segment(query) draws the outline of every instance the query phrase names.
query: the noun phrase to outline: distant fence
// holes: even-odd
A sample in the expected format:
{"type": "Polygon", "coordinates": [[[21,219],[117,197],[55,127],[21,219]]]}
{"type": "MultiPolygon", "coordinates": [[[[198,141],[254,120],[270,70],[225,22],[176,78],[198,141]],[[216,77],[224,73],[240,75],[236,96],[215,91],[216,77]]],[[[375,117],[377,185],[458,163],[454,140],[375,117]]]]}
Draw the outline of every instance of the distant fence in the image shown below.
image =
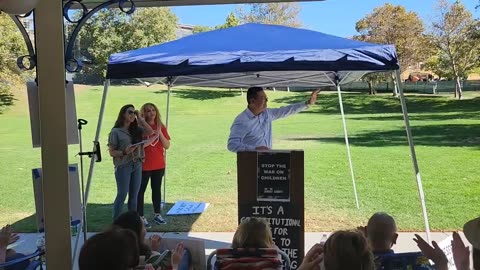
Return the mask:
{"type": "MultiPolygon", "coordinates": [[[[455,81],[435,81],[431,82],[401,82],[404,87],[404,92],[412,92],[432,94],[437,93],[445,93],[449,92],[453,93],[455,89],[455,81]]],[[[369,91],[368,83],[359,81],[347,84],[342,86],[342,91],[369,91]]],[[[480,80],[466,80],[461,82],[463,91],[480,91],[480,80]]],[[[394,87],[392,82],[385,82],[376,84],[374,88],[379,92],[392,92],[394,87]]]]}

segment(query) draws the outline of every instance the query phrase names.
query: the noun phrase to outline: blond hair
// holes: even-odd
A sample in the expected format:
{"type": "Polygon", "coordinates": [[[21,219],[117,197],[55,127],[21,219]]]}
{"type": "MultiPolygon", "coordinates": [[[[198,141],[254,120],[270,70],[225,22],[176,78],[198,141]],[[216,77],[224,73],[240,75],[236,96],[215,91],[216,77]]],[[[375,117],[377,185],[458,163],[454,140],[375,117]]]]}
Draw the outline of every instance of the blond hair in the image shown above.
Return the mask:
{"type": "Polygon", "coordinates": [[[149,106],[153,107],[156,112],[155,118],[154,121],[158,128],[160,128],[163,124],[161,121],[161,116],[159,111],[156,105],[152,103],[147,103],[143,104],[140,110],[140,116],[143,117],[146,121],[145,116],[145,109],[148,105],[149,106]]]}
{"type": "Polygon", "coordinates": [[[260,218],[250,217],[243,220],[239,225],[234,235],[232,243],[232,248],[270,248],[274,246],[271,229],[269,224],[266,219],[260,218]]]}

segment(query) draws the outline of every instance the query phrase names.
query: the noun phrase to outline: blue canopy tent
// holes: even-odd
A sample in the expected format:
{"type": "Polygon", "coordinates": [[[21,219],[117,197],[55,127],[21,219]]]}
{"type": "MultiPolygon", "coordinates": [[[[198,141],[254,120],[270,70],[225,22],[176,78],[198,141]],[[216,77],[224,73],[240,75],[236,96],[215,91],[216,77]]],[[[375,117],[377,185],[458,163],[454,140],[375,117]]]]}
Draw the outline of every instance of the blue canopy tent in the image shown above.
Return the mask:
{"type": "MultiPolygon", "coordinates": [[[[351,40],[310,30],[274,25],[255,24],[251,23],[229,28],[196,34],[173,41],[153,46],[111,55],[108,64],[105,86],[95,141],[98,141],[107,91],[111,79],[138,79],[147,83],[162,83],[168,86],[166,125],[168,125],[168,117],[170,90],[173,85],[183,85],[226,88],[258,86],[269,87],[311,87],[332,86],[336,87],[339,99],[352,181],[357,209],[359,207],[342,100],[341,85],[358,80],[366,74],[379,71],[392,71],[396,76],[395,85],[400,97],[415,174],[428,239],[430,239],[430,234],[422,184],[414,147],[404,95],[400,82],[399,65],[394,45],[382,45],[351,40]]],[[[92,161],[87,182],[87,196],[94,164],[92,161]]]]}
{"type": "Polygon", "coordinates": [[[240,26],[207,32],[185,37],[181,39],[153,46],[111,55],[108,64],[107,79],[116,79],[137,78],[153,80],[163,80],[167,84],[186,85],[214,87],[247,87],[252,85],[265,86],[295,86],[312,87],[335,84],[337,78],[341,84],[357,80],[368,72],[377,71],[395,70],[399,68],[394,46],[374,44],[351,40],[309,30],[274,25],[252,24],[245,24],[240,26]]]}

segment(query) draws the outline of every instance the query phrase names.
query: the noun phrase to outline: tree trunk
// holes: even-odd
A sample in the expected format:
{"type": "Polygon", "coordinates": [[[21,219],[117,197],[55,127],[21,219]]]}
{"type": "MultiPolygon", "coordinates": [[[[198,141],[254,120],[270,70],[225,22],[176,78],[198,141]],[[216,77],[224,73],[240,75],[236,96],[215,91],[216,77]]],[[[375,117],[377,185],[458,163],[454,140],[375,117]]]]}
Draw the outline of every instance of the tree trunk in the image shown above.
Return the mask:
{"type": "Polygon", "coordinates": [[[369,89],[369,95],[376,95],[376,89],[375,91],[374,86],[372,82],[373,81],[367,81],[369,89]]]}
{"type": "Polygon", "coordinates": [[[458,98],[461,99],[463,98],[462,85],[461,87],[460,78],[458,75],[455,78],[456,90],[458,94],[458,98]]]}
{"type": "MultiPolygon", "coordinates": [[[[398,95],[398,90],[400,86],[401,85],[397,85],[397,81],[396,81],[395,75],[392,71],[391,76],[391,78],[393,82],[394,87],[393,87],[392,91],[392,95],[395,97],[399,96],[398,95]]],[[[398,81],[400,81],[400,77],[399,79],[398,81]]]]}
{"type": "Polygon", "coordinates": [[[454,97],[456,98],[458,92],[458,98],[461,99],[462,99],[462,88],[460,82],[460,77],[458,74],[458,72],[455,60],[453,58],[451,62],[454,74],[455,86],[455,90],[454,97]]]}

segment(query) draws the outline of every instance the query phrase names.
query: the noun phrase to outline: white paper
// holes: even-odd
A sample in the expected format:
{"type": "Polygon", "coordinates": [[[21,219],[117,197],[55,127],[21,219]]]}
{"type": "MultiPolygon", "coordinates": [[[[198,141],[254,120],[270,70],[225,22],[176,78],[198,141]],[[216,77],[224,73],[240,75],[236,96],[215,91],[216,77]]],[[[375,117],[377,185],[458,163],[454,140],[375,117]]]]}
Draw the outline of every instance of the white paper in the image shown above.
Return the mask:
{"type": "Polygon", "coordinates": [[[209,203],[201,202],[180,201],[177,201],[172,208],[168,211],[167,215],[184,215],[195,214],[199,214],[205,211],[209,205],[209,203]]]}
{"type": "Polygon", "coordinates": [[[456,267],[454,262],[452,250],[452,246],[451,241],[454,239],[452,238],[454,237],[450,236],[438,243],[439,246],[445,254],[448,260],[448,269],[451,270],[456,270],[456,267]]]}
{"type": "MultiPolygon", "coordinates": [[[[40,129],[40,120],[39,101],[38,88],[35,82],[31,81],[27,83],[27,88],[31,127],[32,145],[35,148],[41,146],[40,129]]],[[[69,82],[66,86],[65,90],[66,92],[66,107],[67,129],[67,144],[79,144],[79,138],[77,126],[77,119],[75,101],[74,87],[73,82],[69,82]]]]}
{"type": "Polygon", "coordinates": [[[150,141],[152,141],[158,138],[160,136],[158,135],[154,136],[156,137],[152,137],[139,142],[131,145],[132,146],[142,145],[150,141]]]}

